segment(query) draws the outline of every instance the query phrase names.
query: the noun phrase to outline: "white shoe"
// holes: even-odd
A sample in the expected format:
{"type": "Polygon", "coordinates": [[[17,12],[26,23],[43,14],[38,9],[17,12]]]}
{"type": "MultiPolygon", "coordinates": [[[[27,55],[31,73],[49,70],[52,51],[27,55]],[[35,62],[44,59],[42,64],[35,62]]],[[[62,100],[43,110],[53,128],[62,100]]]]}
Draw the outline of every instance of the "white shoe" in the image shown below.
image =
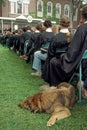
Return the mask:
{"type": "Polygon", "coordinates": [[[38,72],[38,71],[34,73],[31,73],[32,76],[39,76],[40,77],[41,76],[41,72],[38,72]]]}

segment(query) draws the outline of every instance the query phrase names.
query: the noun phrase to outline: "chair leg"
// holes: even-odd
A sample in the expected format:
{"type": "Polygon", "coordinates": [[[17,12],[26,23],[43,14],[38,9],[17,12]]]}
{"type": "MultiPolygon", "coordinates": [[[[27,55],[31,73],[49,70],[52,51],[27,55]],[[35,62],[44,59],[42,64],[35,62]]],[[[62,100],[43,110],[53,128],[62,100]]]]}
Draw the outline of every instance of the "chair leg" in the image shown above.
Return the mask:
{"type": "Polygon", "coordinates": [[[78,102],[81,103],[82,99],[82,67],[80,62],[79,71],[79,80],[80,84],[79,91],[79,98],[78,102]]]}

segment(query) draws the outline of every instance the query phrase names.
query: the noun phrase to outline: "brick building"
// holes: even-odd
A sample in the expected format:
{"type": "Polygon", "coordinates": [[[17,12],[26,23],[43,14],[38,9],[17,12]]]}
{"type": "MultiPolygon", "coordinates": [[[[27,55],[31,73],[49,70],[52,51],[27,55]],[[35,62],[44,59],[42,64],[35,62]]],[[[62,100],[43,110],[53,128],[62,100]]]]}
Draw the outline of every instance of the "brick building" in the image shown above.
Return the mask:
{"type": "Polygon", "coordinates": [[[36,0],[5,0],[6,6],[2,7],[4,6],[0,7],[0,10],[2,10],[0,14],[0,17],[16,17],[22,14],[25,16],[29,15],[29,12],[32,12],[36,10],[36,0]]]}
{"type": "MultiPolygon", "coordinates": [[[[40,17],[45,19],[48,18],[52,20],[55,20],[57,23],[58,24],[60,19],[62,15],[66,15],[71,18],[71,4],[70,0],[37,0],[37,17],[40,17]],[[39,11],[39,6],[41,8],[39,11]]],[[[74,28],[76,28],[78,24],[79,19],[78,15],[79,17],[78,12],[78,7],[75,11],[73,21],[74,28]]]]}
{"type": "MultiPolygon", "coordinates": [[[[2,7],[4,6],[0,6],[0,17],[3,18],[1,17],[10,18],[15,18],[21,15],[25,16],[27,18],[29,15],[33,17],[33,18],[44,19],[49,19],[53,21],[56,21],[58,25],[58,23],[62,15],[66,15],[70,17],[70,0],[5,0],[6,4],[6,6],[2,7]]],[[[78,23],[78,21],[77,12],[74,18],[74,27],[76,27],[78,23]]]]}

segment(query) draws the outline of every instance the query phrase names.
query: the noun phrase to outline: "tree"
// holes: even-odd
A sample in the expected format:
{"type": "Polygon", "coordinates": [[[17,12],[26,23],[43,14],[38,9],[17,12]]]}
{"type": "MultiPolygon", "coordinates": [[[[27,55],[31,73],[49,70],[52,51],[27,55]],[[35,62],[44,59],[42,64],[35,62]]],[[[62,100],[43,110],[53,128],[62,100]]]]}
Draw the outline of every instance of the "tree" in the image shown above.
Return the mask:
{"type": "Polygon", "coordinates": [[[0,0],[0,5],[6,6],[5,5],[5,0],[0,0]]]}
{"type": "Polygon", "coordinates": [[[78,11],[79,11],[83,4],[87,4],[87,0],[70,0],[70,7],[71,11],[70,11],[71,25],[71,30],[73,27],[73,23],[75,22],[73,22],[75,14],[77,13],[78,16],[78,11]]]}
{"type": "Polygon", "coordinates": [[[76,12],[78,16],[78,11],[80,8],[82,4],[83,0],[70,0],[70,7],[71,11],[70,12],[71,24],[71,30],[73,27],[73,22],[75,14],[76,12]]]}

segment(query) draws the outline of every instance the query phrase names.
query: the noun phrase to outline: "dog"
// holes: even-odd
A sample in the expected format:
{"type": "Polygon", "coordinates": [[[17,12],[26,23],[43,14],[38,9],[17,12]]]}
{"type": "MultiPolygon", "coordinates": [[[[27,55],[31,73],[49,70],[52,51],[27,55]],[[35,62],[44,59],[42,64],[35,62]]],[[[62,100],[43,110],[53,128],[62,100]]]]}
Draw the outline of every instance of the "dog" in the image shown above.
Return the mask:
{"type": "Polygon", "coordinates": [[[73,106],[76,100],[76,95],[74,86],[71,85],[71,84],[65,82],[61,83],[58,86],[54,87],[41,91],[34,95],[29,97],[23,102],[18,105],[22,108],[25,108],[31,111],[32,112],[36,113],[37,112],[41,113],[42,112],[50,113],[51,115],[50,119],[47,122],[47,126],[51,126],[55,124],[56,120],[60,120],[65,118],[71,116],[71,114],[70,110],[73,106]]]}

